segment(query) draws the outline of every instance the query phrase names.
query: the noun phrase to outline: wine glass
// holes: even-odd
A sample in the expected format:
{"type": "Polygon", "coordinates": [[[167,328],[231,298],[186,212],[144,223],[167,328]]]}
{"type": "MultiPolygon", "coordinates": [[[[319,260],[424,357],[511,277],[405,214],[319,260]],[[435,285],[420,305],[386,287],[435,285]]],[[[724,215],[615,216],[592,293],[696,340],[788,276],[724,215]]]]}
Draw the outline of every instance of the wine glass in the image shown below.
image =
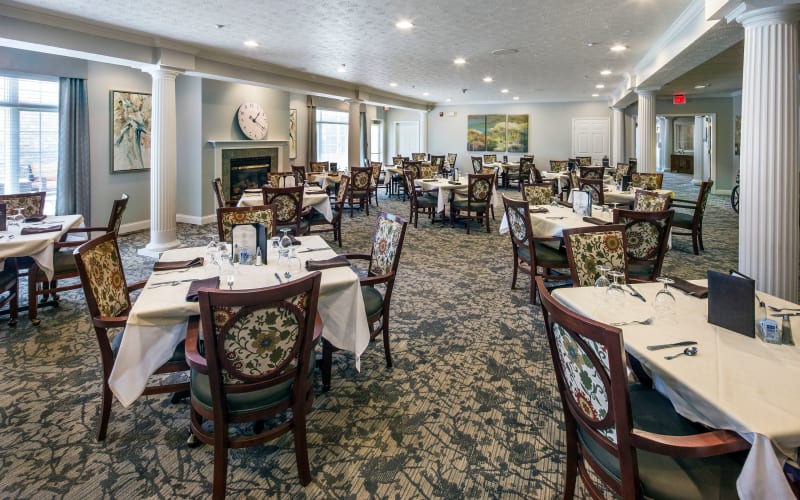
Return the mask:
{"type": "Polygon", "coordinates": [[[219,268],[219,274],[222,275],[223,267],[226,264],[230,264],[230,249],[226,242],[222,241],[217,245],[217,265],[219,268]]]}
{"type": "Polygon", "coordinates": [[[207,245],[204,254],[204,267],[207,269],[213,266],[218,266],[218,247],[216,241],[212,239],[207,245]]]}
{"type": "Polygon", "coordinates": [[[558,198],[554,196],[551,199],[550,206],[555,207],[559,206],[558,205],[558,198]]]}
{"type": "Polygon", "coordinates": [[[289,228],[284,228],[280,230],[283,234],[279,242],[279,256],[278,260],[280,261],[285,259],[288,260],[289,254],[289,250],[292,246],[292,242],[288,234],[290,230],[289,228]]]}
{"type": "Polygon", "coordinates": [[[232,290],[235,280],[235,276],[233,273],[229,273],[226,277],[226,283],[230,291],[231,290],[232,290]]]}
{"type": "Polygon", "coordinates": [[[606,290],[606,294],[615,301],[616,303],[617,299],[621,299],[626,294],[619,281],[620,278],[624,277],[624,273],[620,271],[615,270],[611,270],[607,273],[609,277],[611,277],[613,281],[609,285],[606,290]]]}
{"type": "Polygon", "coordinates": [[[674,280],[663,276],[657,278],[657,281],[663,283],[663,288],[657,292],[654,302],[654,311],[657,319],[669,321],[673,321],[676,314],[676,301],[675,297],[668,288],[668,285],[674,283],[674,280]]]}
{"type": "Polygon", "coordinates": [[[18,226],[24,221],[25,217],[23,213],[24,208],[17,208],[15,209],[17,213],[13,216],[13,221],[14,219],[16,225],[18,226]]]}
{"type": "Polygon", "coordinates": [[[598,266],[598,270],[600,273],[600,275],[595,282],[595,287],[599,288],[603,288],[607,289],[611,284],[606,274],[611,270],[608,266],[598,266]]]}
{"type": "Polygon", "coordinates": [[[297,275],[301,270],[301,263],[299,258],[296,254],[296,248],[292,247],[290,255],[288,258],[288,270],[291,275],[297,275]]]}

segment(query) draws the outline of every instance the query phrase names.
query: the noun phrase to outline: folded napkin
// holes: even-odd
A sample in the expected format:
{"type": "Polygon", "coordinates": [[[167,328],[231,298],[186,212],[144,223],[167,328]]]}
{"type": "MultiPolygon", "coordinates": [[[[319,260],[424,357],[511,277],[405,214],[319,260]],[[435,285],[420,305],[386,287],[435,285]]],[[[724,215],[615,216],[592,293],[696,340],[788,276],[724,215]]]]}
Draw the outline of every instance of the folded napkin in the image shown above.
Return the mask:
{"type": "Polygon", "coordinates": [[[153,267],[153,271],[160,271],[175,270],[196,267],[202,266],[204,263],[203,257],[198,257],[190,260],[178,261],[172,261],[156,262],[153,267]]]}
{"type": "Polygon", "coordinates": [[[594,217],[590,217],[587,216],[583,217],[583,221],[588,222],[592,224],[599,225],[608,225],[612,224],[612,222],[602,219],[594,217]]]}
{"type": "Polygon", "coordinates": [[[325,191],[321,190],[306,190],[305,193],[306,194],[312,195],[313,194],[327,194],[325,191]]]}
{"type": "Polygon", "coordinates": [[[689,294],[698,298],[706,298],[708,295],[708,288],[698,285],[689,282],[683,279],[675,277],[671,277],[674,283],[671,284],[672,287],[685,292],[689,294]]]}
{"type": "Polygon", "coordinates": [[[57,224],[55,225],[35,227],[27,227],[23,228],[20,232],[21,235],[25,235],[45,233],[50,232],[59,231],[63,228],[61,224],[57,224]]]}
{"type": "Polygon", "coordinates": [[[350,264],[349,260],[343,256],[336,256],[336,257],[324,260],[309,260],[305,262],[306,269],[310,271],[327,269],[337,267],[349,266],[350,264]]]}
{"type": "Polygon", "coordinates": [[[572,208],[573,206],[573,204],[569,202],[559,201],[558,200],[558,204],[565,207],[572,208]]]}
{"type": "Polygon", "coordinates": [[[433,178],[432,178],[430,179],[421,179],[422,181],[427,182],[434,182],[438,180],[433,178]]]}
{"type": "Polygon", "coordinates": [[[463,184],[459,181],[456,182],[452,181],[448,181],[449,184],[454,185],[460,185],[463,184]]]}
{"type": "Polygon", "coordinates": [[[43,214],[37,214],[39,215],[34,215],[24,219],[23,222],[26,223],[39,222],[45,219],[47,216],[43,214]]]}
{"type": "Polygon", "coordinates": [[[301,245],[301,241],[297,240],[294,236],[295,235],[288,234],[289,237],[292,243],[290,243],[294,246],[297,245],[301,245]]]}
{"type": "Polygon", "coordinates": [[[533,208],[530,208],[529,211],[531,213],[547,213],[549,212],[548,208],[544,207],[537,207],[533,208]]]}
{"type": "Polygon", "coordinates": [[[202,288],[219,288],[219,276],[214,276],[216,277],[212,277],[200,280],[196,280],[191,282],[188,290],[186,296],[186,301],[197,302],[199,299],[198,291],[202,288]]]}

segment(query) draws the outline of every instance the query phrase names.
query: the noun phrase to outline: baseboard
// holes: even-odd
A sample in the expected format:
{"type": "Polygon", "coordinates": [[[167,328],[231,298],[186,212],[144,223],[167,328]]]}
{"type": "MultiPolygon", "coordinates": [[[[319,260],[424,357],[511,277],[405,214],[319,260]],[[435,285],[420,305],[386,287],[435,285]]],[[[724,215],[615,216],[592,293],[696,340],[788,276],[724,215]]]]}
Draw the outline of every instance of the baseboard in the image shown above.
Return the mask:
{"type": "Polygon", "coordinates": [[[120,227],[119,234],[127,234],[149,229],[150,225],[149,219],[145,221],[140,221],[123,224],[120,227]]]}
{"type": "MultiPolygon", "coordinates": [[[[181,214],[176,214],[176,222],[197,225],[211,224],[216,223],[216,218],[215,214],[212,214],[200,217],[181,214]]],[[[123,224],[120,227],[120,234],[127,234],[144,230],[148,230],[150,227],[150,220],[144,220],[123,224]]]]}

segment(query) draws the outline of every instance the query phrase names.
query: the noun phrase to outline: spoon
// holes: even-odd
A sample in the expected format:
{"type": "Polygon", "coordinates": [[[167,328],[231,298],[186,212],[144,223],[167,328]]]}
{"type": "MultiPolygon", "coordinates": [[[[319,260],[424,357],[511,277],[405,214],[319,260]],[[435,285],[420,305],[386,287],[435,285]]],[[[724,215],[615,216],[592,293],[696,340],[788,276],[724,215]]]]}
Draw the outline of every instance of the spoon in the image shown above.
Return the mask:
{"type": "Polygon", "coordinates": [[[650,317],[643,320],[634,320],[619,322],[609,323],[613,326],[621,326],[633,324],[648,325],[652,323],[653,319],[654,318],[650,317]]]}
{"type": "Polygon", "coordinates": [[[690,357],[695,356],[698,352],[698,348],[693,346],[694,347],[688,347],[681,352],[673,355],[663,357],[665,358],[663,359],[670,360],[676,358],[682,355],[686,355],[690,357]]]}
{"type": "Polygon", "coordinates": [[[284,278],[289,279],[290,279],[292,275],[291,274],[289,271],[286,271],[284,274],[284,278]]]}

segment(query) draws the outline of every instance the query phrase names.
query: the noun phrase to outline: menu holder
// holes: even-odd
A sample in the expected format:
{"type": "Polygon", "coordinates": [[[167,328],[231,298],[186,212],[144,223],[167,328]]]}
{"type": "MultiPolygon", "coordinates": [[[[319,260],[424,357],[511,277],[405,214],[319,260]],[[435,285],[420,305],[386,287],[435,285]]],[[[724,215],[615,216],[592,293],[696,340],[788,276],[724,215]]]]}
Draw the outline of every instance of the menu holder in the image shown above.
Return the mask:
{"type": "Polygon", "coordinates": [[[7,223],[6,215],[7,211],[6,204],[4,203],[0,203],[0,231],[6,231],[7,229],[6,223],[7,223]]]}
{"type": "Polygon", "coordinates": [[[623,175],[622,178],[622,191],[627,191],[630,189],[631,181],[631,175],[623,175]]]}
{"type": "Polygon", "coordinates": [[[571,195],[573,213],[579,216],[592,216],[592,202],[591,193],[577,189],[573,189],[571,195]]]}
{"type": "Polygon", "coordinates": [[[755,337],[755,280],[742,275],[727,274],[709,270],[707,274],[708,282],[708,322],[749,337],[755,337]]]}
{"type": "Polygon", "coordinates": [[[233,224],[231,230],[231,244],[232,248],[247,249],[252,249],[255,253],[257,248],[260,249],[262,263],[267,265],[267,253],[269,238],[266,233],[266,228],[263,224],[257,223],[251,224],[233,224]]]}

